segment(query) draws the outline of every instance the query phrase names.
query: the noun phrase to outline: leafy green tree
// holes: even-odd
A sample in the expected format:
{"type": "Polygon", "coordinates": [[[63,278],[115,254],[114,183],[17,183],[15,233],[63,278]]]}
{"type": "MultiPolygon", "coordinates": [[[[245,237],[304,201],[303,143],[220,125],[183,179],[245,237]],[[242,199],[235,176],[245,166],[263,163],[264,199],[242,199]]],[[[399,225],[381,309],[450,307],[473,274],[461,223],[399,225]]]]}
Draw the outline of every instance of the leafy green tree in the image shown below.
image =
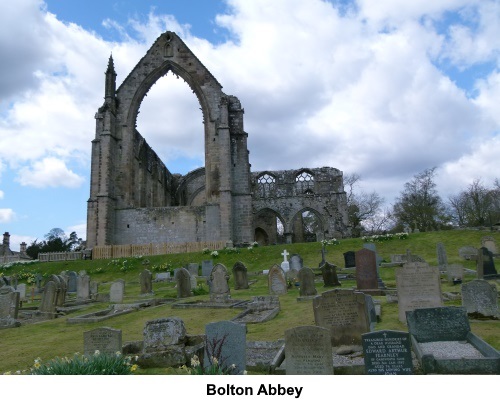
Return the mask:
{"type": "Polygon", "coordinates": [[[405,184],[403,190],[393,206],[393,210],[392,214],[396,223],[397,228],[409,227],[413,230],[418,229],[422,231],[428,231],[440,228],[448,223],[450,219],[446,206],[438,194],[434,180],[436,167],[435,167],[414,175],[413,179],[405,184]]]}

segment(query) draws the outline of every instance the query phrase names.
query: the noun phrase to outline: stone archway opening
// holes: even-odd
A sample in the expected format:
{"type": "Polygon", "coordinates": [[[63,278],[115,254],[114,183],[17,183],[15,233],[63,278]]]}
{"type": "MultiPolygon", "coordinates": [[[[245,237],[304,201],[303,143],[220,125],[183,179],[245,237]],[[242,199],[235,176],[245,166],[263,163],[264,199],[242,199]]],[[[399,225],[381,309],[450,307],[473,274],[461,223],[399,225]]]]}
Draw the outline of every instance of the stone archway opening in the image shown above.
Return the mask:
{"type": "Polygon", "coordinates": [[[292,238],[292,243],[314,242],[319,241],[323,238],[324,230],[321,216],[313,210],[305,208],[294,217],[291,228],[293,233],[292,238]]]}
{"type": "Polygon", "coordinates": [[[271,209],[264,209],[257,213],[254,219],[254,230],[255,240],[261,244],[257,238],[258,237],[262,239],[265,243],[265,245],[279,244],[286,243],[284,233],[285,225],[282,219],[276,212],[271,209]]]}
{"type": "Polygon", "coordinates": [[[199,100],[185,81],[171,71],[168,72],[154,83],[142,101],[136,123],[136,128],[141,135],[146,138],[147,142],[158,155],[171,173],[185,174],[205,165],[205,144],[203,117],[199,100]]]}

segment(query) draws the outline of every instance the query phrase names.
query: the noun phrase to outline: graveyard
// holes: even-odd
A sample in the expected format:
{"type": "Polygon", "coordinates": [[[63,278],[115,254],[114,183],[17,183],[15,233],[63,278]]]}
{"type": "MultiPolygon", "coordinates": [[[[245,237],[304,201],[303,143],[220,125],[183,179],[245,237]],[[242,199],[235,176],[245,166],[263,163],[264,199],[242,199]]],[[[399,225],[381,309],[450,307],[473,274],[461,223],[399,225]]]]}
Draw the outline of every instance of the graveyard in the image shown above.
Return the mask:
{"type": "MultiPolygon", "coordinates": [[[[471,246],[478,250],[486,236],[500,242],[499,233],[486,230],[452,230],[411,234],[403,239],[374,240],[358,238],[341,240],[338,245],[326,246],[324,252],[320,242],[252,247],[229,248],[216,252],[184,253],[156,256],[40,263],[6,266],[0,269],[1,277],[24,285],[15,321],[0,330],[0,340],[3,353],[0,359],[0,374],[29,369],[37,357],[46,360],[90,351],[85,343],[93,336],[117,336],[112,350],[122,347],[125,353],[139,356],[137,374],[186,374],[186,369],[150,358],[158,351],[156,337],[163,325],[181,324],[175,344],[182,342],[181,353],[203,355],[203,336],[220,321],[225,330],[237,330],[238,339],[246,342],[247,374],[365,374],[362,364],[364,347],[366,353],[376,353],[382,342],[391,341],[406,354],[412,341],[413,368],[406,358],[401,360],[401,374],[454,373],[498,374],[500,359],[500,321],[498,311],[499,278],[489,276],[486,265],[478,272],[478,263],[489,260],[480,253],[475,256],[463,254],[463,246],[471,246]],[[452,363],[433,358],[426,352],[429,332],[422,332],[421,319],[443,317],[442,313],[422,316],[416,309],[461,308],[456,318],[442,334],[484,355],[488,362],[452,363]],[[60,272],[75,274],[90,288],[82,296],[68,281],[64,288],[58,286],[60,272]],[[51,288],[64,292],[65,301],[57,294],[58,305],[48,310],[43,302],[51,288]],[[250,362],[250,356],[286,359],[281,363],[259,367],[250,362]],[[325,352],[330,358],[340,346],[345,348],[335,356],[348,360],[345,366],[325,363],[325,352]],[[340,316],[326,306],[339,299],[345,307],[340,316]],[[289,268],[287,276],[281,272],[284,251],[288,252],[289,268]],[[356,268],[347,265],[346,252],[355,252],[356,268]],[[351,318],[356,318],[356,328],[343,328],[351,318]],[[303,346],[311,343],[315,347],[304,354],[303,346]],[[407,326],[406,311],[412,311],[411,323],[407,326]],[[42,274],[38,293],[35,274],[42,274]],[[376,271],[369,272],[371,262],[377,262],[376,271]],[[333,267],[337,277],[325,276],[333,267]],[[408,335],[410,328],[419,329],[414,334],[408,335]],[[328,265],[321,267],[323,256],[328,265]]],[[[232,351],[240,356],[233,363],[245,363],[243,350],[232,351]]],[[[370,357],[373,371],[382,366],[370,357]]],[[[498,267],[498,256],[491,258],[491,265],[498,267]]]]}

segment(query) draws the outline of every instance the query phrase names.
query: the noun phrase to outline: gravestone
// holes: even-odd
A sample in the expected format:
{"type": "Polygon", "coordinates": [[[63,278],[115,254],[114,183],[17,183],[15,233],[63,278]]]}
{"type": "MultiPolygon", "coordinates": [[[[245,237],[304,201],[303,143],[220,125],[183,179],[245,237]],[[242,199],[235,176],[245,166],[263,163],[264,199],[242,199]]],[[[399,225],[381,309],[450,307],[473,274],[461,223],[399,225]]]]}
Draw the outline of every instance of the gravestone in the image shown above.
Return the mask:
{"type": "Polygon", "coordinates": [[[486,247],[482,247],[478,249],[477,268],[477,276],[479,279],[493,277],[497,275],[497,271],[494,262],[493,255],[486,247]]]}
{"type": "Polygon", "coordinates": [[[22,283],[20,284],[18,284],[16,289],[15,291],[19,293],[19,297],[20,301],[22,301],[26,300],[26,284],[22,283]]]}
{"type": "Polygon", "coordinates": [[[406,311],[410,311],[419,308],[439,307],[443,305],[441,290],[440,274],[438,268],[431,268],[427,263],[406,263],[402,268],[396,269],[396,283],[398,300],[399,320],[406,323],[406,311]]]}
{"type": "Polygon", "coordinates": [[[191,289],[194,290],[198,287],[197,282],[197,277],[193,275],[190,275],[190,277],[191,289]]]}
{"type": "Polygon", "coordinates": [[[99,283],[97,281],[91,280],[89,284],[89,288],[90,298],[94,298],[97,296],[99,287],[99,283]]]}
{"type": "Polygon", "coordinates": [[[55,305],[58,306],[63,306],[65,301],[65,293],[66,289],[64,285],[64,281],[60,276],[56,275],[51,275],[47,282],[52,280],[55,284],[56,288],[55,301],[55,305]]]}
{"type": "Polygon", "coordinates": [[[171,281],[171,273],[169,272],[165,272],[163,273],[157,273],[155,277],[155,282],[171,281]]]}
{"type": "Polygon", "coordinates": [[[177,284],[177,298],[184,298],[192,296],[191,287],[190,273],[184,268],[180,268],[176,273],[174,277],[177,284]]]}
{"type": "Polygon", "coordinates": [[[499,253],[498,250],[495,239],[491,236],[484,236],[481,240],[481,246],[487,248],[493,255],[497,255],[499,253]]]}
{"type": "Polygon", "coordinates": [[[284,259],[280,266],[282,270],[286,273],[290,270],[290,266],[288,261],[287,259],[287,255],[289,254],[285,249],[282,254],[282,255],[284,258],[284,259]]]}
{"type": "Polygon", "coordinates": [[[366,310],[368,313],[368,315],[370,323],[370,331],[376,330],[375,329],[375,328],[377,321],[377,316],[375,306],[375,302],[372,296],[368,294],[365,294],[366,306],[366,310]]]}
{"type": "MultiPolygon", "coordinates": [[[[165,351],[170,346],[184,343],[186,336],[186,331],[184,323],[179,317],[171,317],[169,318],[164,318],[147,321],[144,328],[143,333],[144,338],[143,345],[143,352],[145,353],[165,351]]],[[[189,273],[186,269],[182,269],[187,273],[189,278],[189,273]]]]}
{"type": "Polygon", "coordinates": [[[246,369],[246,325],[230,321],[221,321],[207,324],[205,328],[206,339],[205,346],[204,367],[209,367],[211,364],[211,358],[215,356],[223,368],[228,368],[232,369],[231,374],[243,374],[246,369]],[[234,364],[234,368],[230,367],[234,364]]]}
{"type": "Polygon", "coordinates": [[[120,279],[112,283],[110,287],[110,291],[109,296],[111,304],[112,303],[122,303],[124,298],[125,282],[124,280],[120,279]]]}
{"type": "Polygon", "coordinates": [[[148,269],[144,269],[140,274],[140,294],[152,294],[153,290],[152,289],[152,273],[148,269]]]}
{"type": "Polygon", "coordinates": [[[268,275],[268,282],[269,294],[273,295],[279,295],[287,293],[287,285],[285,275],[281,267],[275,264],[270,268],[268,275]]]}
{"type": "Polygon", "coordinates": [[[16,326],[20,326],[17,320],[20,296],[19,292],[14,291],[14,288],[10,286],[5,286],[0,288],[0,328],[8,328],[16,326]]]}
{"type": "Polygon", "coordinates": [[[478,253],[478,249],[472,246],[464,246],[459,249],[459,256],[464,259],[467,260],[476,260],[478,253]]]}
{"type": "Polygon", "coordinates": [[[462,298],[462,306],[465,307],[468,314],[476,314],[488,317],[499,317],[498,298],[497,287],[485,280],[473,280],[461,286],[462,298]]]}
{"type": "Polygon", "coordinates": [[[386,287],[380,276],[379,272],[379,268],[383,260],[383,258],[377,253],[375,244],[373,243],[365,243],[364,245],[363,243],[363,248],[373,251],[375,253],[376,263],[376,269],[377,279],[378,289],[385,289],[386,287]]]}
{"type": "Polygon", "coordinates": [[[352,268],[356,266],[355,257],[355,252],[353,251],[348,251],[343,253],[345,264],[345,268],[352,268]]]}
{"type": "Polygon", "coordinates": [[[193,275],[197,277],[199,274],[199,264],[197,263],[188,263],[187,268],[191,275],[193,275]]]}
{"type": "Polygon", "coordinates": [[[329,375],[334,374],[333,367],[331,339],[329,329],[316,326],[301,326],[285,330],[285,359],[286,365],[285,367],[287,375],[329,375]]]}
{"type": "Polygon", "coordinates": [[[316,326],[324,327],[330,329],[332,346],[349,345],[361,345],[361,335],[370,331],[370,322],[366,306],[365,294],[351,290],[334,289],[323,293],[313,299],[313,307],[315,322],[316,326]]]}
{"type": "Polygon", "coordinates": [[[249,288],[247,276],[247,270],[246,266],[242,263],[238,261],[234,265],[232,270],[234,281],[234,286],[235,290],[245,289],[249,288]]]}
{"type": "Polygon", "coordinates": [[[337,267],[335,265],[328,263],[330,262],[325,262],[325,264],[319,269],[321,270],[324,284],[324,287],[330,287],[341,286],[341,284],[338,279],[338,277],[336,271],[337,267]]]}
{"type": "Polygon", "coordinates": [[[362,341],[364,356],[365,371],[367,375],[407,375],[413,373],[410,334],[405,332],[385,330],[367,333],[362,335],[362,341]]]}
{"type": "Polygon", "coordinates": [[[102,354],[109,354],[122,353],[122,331],[108,327],[101,327],[83,333],[84,341],[84,355],[93,355],[97,350],[102,354]]]}
{"type": "Polygon", "coordinates": [[[459,281],[461,282],[463,280],[464,276],[464,269],[463,265],[459,264],[448,264],[446,268],[447,282],[451,283],[459,281]]]}
{"type": "Polygon", "coordinates": [[[202,263],[202,276],[207,277],[209,277],[213,268],[213,261],[211,260],[203,260],[202,263]]]}
{"type": "Polygon", "coordinates": [[[67,272],[68,281],[67,284],[67,292],[70,293],[75,293],[77,290],[77,273],[73,271],[71,271],[67,272]]]}
{"type": "Polygon", "coordinates": [[[377,271],[376,253],[369,249],[365,248],[360,250],[355,253],[356,271],[356,284],[358,290],[378,290],[377,271]]]}
{"type": "Polygon", "coordinates": [[[313,271],[310,268],[304,267],[298,271],[298,279],[300,283],[299,295],[302,297],[313,296],[317,295],[317,289],[316,291],[314,280],[315,276],[313,271]]]}
{"type": "Polygon", "coordinates": [[[38,310],[42,315],[46,317],[51,318],[55,317],[56,305],[57,289],[55,281],[48,281],[45,285],[42,293],[40,305],[38,310]]]}
{"type": "Polygon", "coordinates": [[[37,273],[35,276],[36,292],[41,292],[43,290],[42,286],[43,276],[41,274],[37,273]]]}
{"type": "Polygon", "coordinates": [[[90,297],[90,278],[86,273],[85,271],[81,271],[78,276],[77,281],[77,300],[88,300],[90,297]]]}
{"type": "Polygon", "coordinates": [[[446,272],[447,264],[448,266],[446,251],[443,243],[437,243],[436,248],[437,252],[438,266],[440,272],[446,272]]]}
{"type": "Polygon", "coordinates": [[[221,264],[216,264],[213,269],[211,273],[209,278],[210,282],[209,284],[210,288],[210,300],[216,302],[224,302],[230,299],[230,289],[228,281],[230,277],[228,272],[225,266],[221,264]]]}
{"type": "Polygon", "coordinates": [[[294,254],[290,256],[290,271],[294,270],[298,272],[303,266],[303,260],[299,254],[294,254]]]}

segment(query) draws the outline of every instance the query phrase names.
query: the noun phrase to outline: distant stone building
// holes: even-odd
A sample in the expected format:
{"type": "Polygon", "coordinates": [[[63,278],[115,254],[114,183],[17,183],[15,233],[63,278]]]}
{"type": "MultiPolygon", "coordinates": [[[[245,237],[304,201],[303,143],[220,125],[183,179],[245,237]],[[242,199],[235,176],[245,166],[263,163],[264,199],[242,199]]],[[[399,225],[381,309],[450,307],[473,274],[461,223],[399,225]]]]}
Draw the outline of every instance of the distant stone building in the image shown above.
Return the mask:
{"type": "Polygon", "coordinates": [[[32,260],[31,256],[28,256],[26,252],[27,246],[25,242],[20,243],[20,252],[12,251],[10,248],[10,235],[8,231],[3,234],[3,240],[0,246],[0,263],[6,263],[25,260],[32,260]]]}
{"type": "Polygon", "coordinates": [[[246,244],[256,240],[261,243],[287,243],[324,238],[349,236],[346,196],[344,191],[342,171],[329,167],[279,171],[250,172],[247,134],[243,128],[243,109],[237,97],[224,94],[220,84],[174,32],[163,33],[117,89],[114,62],[110,56],[105,78],[105,102],[96,114],[96,135],[92,143],[91,188],[87,214],[87,247],[126,244],[141,244],[157,242],[232,241],[236,244],[246,244]],[[136,119],[141,102],[154,83],[170,71],[183,78],[198,97],[203,115],[205,147],[205,166],[183,176],[171,173],[136,128],[136,119]]]}

